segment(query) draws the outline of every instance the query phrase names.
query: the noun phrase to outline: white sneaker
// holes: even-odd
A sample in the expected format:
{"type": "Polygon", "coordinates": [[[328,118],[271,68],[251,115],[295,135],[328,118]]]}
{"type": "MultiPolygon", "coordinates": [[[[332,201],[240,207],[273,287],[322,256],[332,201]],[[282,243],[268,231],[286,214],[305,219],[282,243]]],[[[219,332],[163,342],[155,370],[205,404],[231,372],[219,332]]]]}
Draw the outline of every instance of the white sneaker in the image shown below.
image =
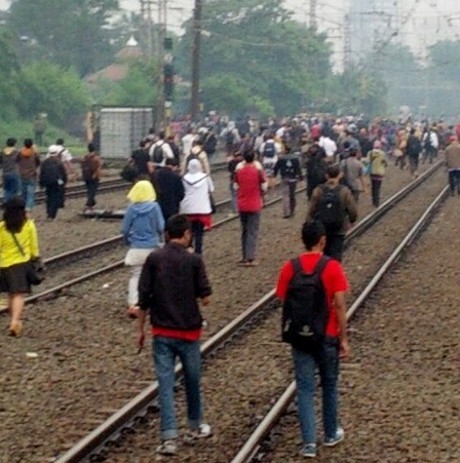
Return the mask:
{"type": "Polygon", "coordinates": [[[177,444],[176,440],[172,439],[170,440],[166,440],[161,443],[162,444],[158,446],[156,450],[159,454],[168,456],[175,455],[177,452],[177,444]]]}
{"type": "Polygon", "coordinates": [[[205,423],[203,423],[196,429],[190,430],[186,433],[184,437],[184,441],[189,444],[193,444],[196,440],[206,438],[208,438],[212,436],[212,429],[210,425],[205,423]]]}
{"type": "Polygon", "coordinates": [[[345,434],[343,428],[339,427],[338,426],[335,437],[330,438],[332,437],[326,437],[324,440],[323,445],[327,447],[332,447],[344,440],[344,436],[345,434]]]}

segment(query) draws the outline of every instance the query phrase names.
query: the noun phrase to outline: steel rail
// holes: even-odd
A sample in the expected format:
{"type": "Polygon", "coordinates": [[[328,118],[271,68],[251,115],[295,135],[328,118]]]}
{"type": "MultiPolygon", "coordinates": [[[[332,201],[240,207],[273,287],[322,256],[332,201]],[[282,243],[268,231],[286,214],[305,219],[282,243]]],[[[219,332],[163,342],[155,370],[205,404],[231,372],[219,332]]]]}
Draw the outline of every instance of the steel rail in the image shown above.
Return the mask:
{"type": "MultiPolygon", "coordinates": [[[[449,188],[447,185],[428,207],[402,240],[396,247],[368,284],[355,300],[347,312],[347,321],[351,318],[367,299],[377,286],[383,277],[402,254],[405,250],[421,232],[426,225],[432,218],[436,210],[448,196],[449,188]]],[[[276,425],[281,417],[285,414],[288,407],[294,399],[296,392],[296,386],[295,381],[292,381],[268,413],[253,432],[237,454],[231,461],[231,463],[249,463],[256,457],[261,445],[276,425]]]]}
{"type": "MultiPolygon", "coordinates": [[[[124,264],[124,260],[120,260],[79,277],[67,281],[56,286],[30,296],[26,297],[25,302],[29,304],[34,303],[70,287],[84,282],[103,274],[121,268],[124,264]]],[[[117,236],[100,241],[87,246],[81,247],[71,251],[65,252],[44,260],[45,266],[55,266],[61,264],[66,260],[70,259],[75,260],[83,257],[94,251],[103,249],[105,247],[112,247],[123,242],[123,235],[117,235],[117,236]]],[[[240,217],[236,215],[231,217],[227,217],[213,224],[213,229],[219,228],[240,217]]],[[[281,201],[281,197],[278,197],[266,203],[264,207],[268,207],[281,201]]],[[[6,306],[0,309],[0,314],[4,313],[8,310],[6,306]]],[[[303,192],[305,189],[304,187],[297,190],[297,193],[303,192]]]]}
{"type": "MultiPolygon", "coordinates": [[[[131,422],[157,398],[158,392],[158,382],[154,381],[151,386],[145,389],[129,402],[59,458],[55,463],[75,463],[80,462],[95,453],[101,450],[105,443],[112,440],[114,436],[120,434],[121,429],[128,428],[131,422]]],[[[271,307],[278,307],[275,295],[275,290],[273,289],[221,330],[200,346],[202,354],[206,357],[210,355],[222,345],[234,336],[242,327],[259,314],[265,312],[271,307]]],[[[360,221],[354,229],[347,234],[346,240],[347,244],[354,239],[363,234],[384,214],[376,210],[360,221]]],[[[386,201],[380,208],[386,212],[392,208],[387,205],[396,205],[400,200],[408,195],[415,187],[411,189],[406,187],[386,201]],[[396,199],[401,195],[399,201],[396,199]]],[[[427,173],[412,183],[419,185],[439,168],[440,164],[431,169],[431,174],[427,173]]],[[[177,375],[181,374],[182,368],[180,364],[175,369],[177,375]]]]}

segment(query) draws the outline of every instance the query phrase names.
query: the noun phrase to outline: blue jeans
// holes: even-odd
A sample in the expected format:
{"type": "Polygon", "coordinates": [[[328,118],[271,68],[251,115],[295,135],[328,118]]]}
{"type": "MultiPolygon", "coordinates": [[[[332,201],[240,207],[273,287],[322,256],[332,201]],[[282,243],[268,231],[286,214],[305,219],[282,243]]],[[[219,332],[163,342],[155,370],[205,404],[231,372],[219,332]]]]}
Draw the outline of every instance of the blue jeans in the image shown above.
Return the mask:
{"type": "Polygon", "coordinates": [[[178,435],[174,403],[175,363],[177,355],[182,363],[184,373],[187,408],[188,426],[192,429],[198,429],[201,423],[202,415],[202,407],[200,390],[201,368],[201,358],[200,345],[198,341],[187,341],[155,335],[152,342],[154,363],[159,384],[159,393],[161,440],[176,439],[178,435]]]}
{"type": "Polygon", "coordinates": [[[28,212],[35,206],[35,188],[36,184],[35,180],[21,178],[21,182],[22,196],[25,202],[25,207],[28,212]]]}
{"type": "Polygon", "coordinates": [[[20,178],[19,174],[15,173],[7,174],[3,175],[3,180],[4,196],[3,201],[6,202],[10,199],[20,194],[21,192],[21,185],[20,178]]]}
{"type": "Polygon", "coordinates": [[[314,355],[297,350],[293,348],[292,351],[297,389],[297,401],[302,437],[304,444],[309,444],[316,443],[315,415],[314,408],[315,376],[316,367],[318,367],[321,380],[322,390],[323,420],[324,431],[326,439],[335,437],[338,426],[338,396],[337,387],[339,367],[339,356],[338,341],[332,338],[326,340],[318,351],[314,355]]]}

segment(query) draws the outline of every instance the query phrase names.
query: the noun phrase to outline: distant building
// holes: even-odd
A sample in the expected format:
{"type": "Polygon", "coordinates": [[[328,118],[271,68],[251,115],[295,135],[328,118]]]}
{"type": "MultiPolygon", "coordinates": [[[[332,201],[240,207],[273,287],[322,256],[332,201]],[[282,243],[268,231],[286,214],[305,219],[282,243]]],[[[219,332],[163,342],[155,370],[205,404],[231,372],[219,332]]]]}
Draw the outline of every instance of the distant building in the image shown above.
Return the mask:
{"type": "Polygon", "coordinates": [[[104,68],[96,72],[85,77],[85,81],[90,85],[95,83],[100,80],[106,80],[116,82],[124,79],[128,73],[130,65],[133,61],[143,57],[144,55],[137,41],[132,37],[131,37],[124,48],[117,53],[115,58],[115,62],[104,68]]]}

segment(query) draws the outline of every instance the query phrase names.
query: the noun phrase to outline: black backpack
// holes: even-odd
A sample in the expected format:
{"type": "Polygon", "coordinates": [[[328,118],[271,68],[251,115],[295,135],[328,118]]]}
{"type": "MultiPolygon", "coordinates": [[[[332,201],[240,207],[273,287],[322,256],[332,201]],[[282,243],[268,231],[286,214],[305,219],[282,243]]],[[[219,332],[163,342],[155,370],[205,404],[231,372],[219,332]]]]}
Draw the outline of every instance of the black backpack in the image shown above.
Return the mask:
{"type": "Polygon", "coordinates": [[[276,150],[275,143],[274,141],[267,141],[265,144],[262,155],[265,158],[274,158],[276,154],[276,150]]]}
{"type": "Polygon", "coordinates": [[[164,142],[161,144],[159,144],[155,146],[153,151],[152,158],[153,163],[158,164],[162,164],[164,158],[163,145],[166,143],[164,142]]]}
{"type": "Polygon", "coordinates": [[[339,232],[342,228],[345,220],[345,208],[340,196],[341,189],[345,187],[338,185],[332,188],[324,184],[319,186],[322,191],[321,197],[318,204],[315,218],[319,220],[324,224],[327,233],[339,232]]]}
{"type": "Polygon", "coordinates": [[[290,344],[297,349],[306,352],[314,352],[320,345],[324,338],[329,315],[326,293],[321,279],[321,275],[330,258],[323,254],[312,273],[304,273],[299,257],[290,261],[294,269],[294,274],[288,286],[282,313],[282,340],[290,344]]]}
{"type": "Polygon", "coordinates": [[[229,145],[233,145],[234,143],[235,136],[233,130],[228,130],[226,134],[226,144],[229,145]]]}
{"type": "Polygon", "coordinates": [[[424,149],[427,150],[431,149],[432,145],[431,138],[431,132],[427,132],[426,135],[426,137],[424,141],[424,149]]]}

